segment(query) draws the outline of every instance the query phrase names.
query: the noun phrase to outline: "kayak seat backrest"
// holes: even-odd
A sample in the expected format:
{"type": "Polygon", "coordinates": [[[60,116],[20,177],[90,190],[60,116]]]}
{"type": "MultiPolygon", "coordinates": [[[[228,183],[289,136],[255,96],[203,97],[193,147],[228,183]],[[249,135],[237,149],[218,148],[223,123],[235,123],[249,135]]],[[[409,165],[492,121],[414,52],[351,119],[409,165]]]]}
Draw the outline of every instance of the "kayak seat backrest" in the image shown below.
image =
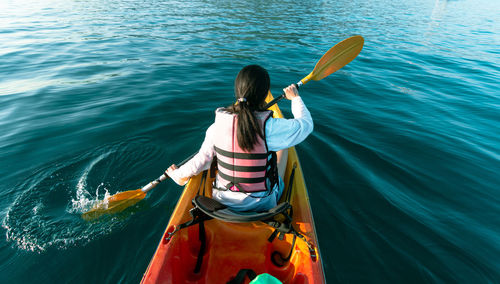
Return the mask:
{"type": "Polygon", "coordinates": [[[271,219],[276,215],[285,213],[291,206],[288,202],[284,202],[279,204],[275,207],[267,211],[263,212],[237,212],[230,209],[226,206],[222,204],[215,200],[205,196],[197,195],[192,201],[193,205],[200,210],[205,214],[215,219],[218,219],[226,222],[237,223],[241,223],[257,221],[265,221],[271,219]]]}

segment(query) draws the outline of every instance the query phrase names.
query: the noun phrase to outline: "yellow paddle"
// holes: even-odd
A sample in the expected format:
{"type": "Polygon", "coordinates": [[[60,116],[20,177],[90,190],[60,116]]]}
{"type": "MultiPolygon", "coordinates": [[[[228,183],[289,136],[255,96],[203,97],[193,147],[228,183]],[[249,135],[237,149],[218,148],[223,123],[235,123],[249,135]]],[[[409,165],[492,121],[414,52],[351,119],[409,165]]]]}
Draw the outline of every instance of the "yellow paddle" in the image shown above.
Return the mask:
{"type": "MultiPolygon", "coordinates": [[[[362,36],[357,35],[346,39],[340,42],[327,51],[317,63],[312,72],[297,83],[296,85],[297,89],[311,80],[319,81],[324,78],[340,69],[356,58],[363,48],[364,40],[362,36]]],[[[282,95],[277,97],[266,105],[265,109],[267,109],[285,97],[284,92],[282,95]]]]}
{"type": "MultiPolygon", "coordinates": [[[[296,84],[297,88],[305,84],[311,80],[317,81],[322,79],[343,67],[353,60],[360,52],[363,46],[364,40],[362,36],[354,36],[340,42],[326,52],[323,56],[317,63],[312,72],[296,84]]],[[[162,174],[159,178],[151,182],[142,188],[118,193],[105,199],[97,204],[90,210],[82,215],[82,218],[89,220],[95,219],[104,214],[116,213],[122,211],[128,207],[133,205],[145,198],[147,192],[163,181],[168,178],[166,174],[162,174]]],[[[273,105],[286,96],[283,94],[267,104],[266,109],[273,105]]],[[[192,158],[194,154],[179,164],[179,167],[192,158]]]]}
{"type": "MultiPolygon", "coordinates": [[[[82,218],[86,220],[92,220],[97,218],[105,214],[111,214],[120,212],[129,207],[135,204],[145,198],[148,191],[149,191],[155,187],[160,183],[169,177],[164,173],[155,180],[149,183],[145,186],[139,189],[120,192],[108,197],[94,205],[92,209],[82,214],[82,218]]],[[[195,153],[177,165],[180,167],[196,155],[195,153]]]]}

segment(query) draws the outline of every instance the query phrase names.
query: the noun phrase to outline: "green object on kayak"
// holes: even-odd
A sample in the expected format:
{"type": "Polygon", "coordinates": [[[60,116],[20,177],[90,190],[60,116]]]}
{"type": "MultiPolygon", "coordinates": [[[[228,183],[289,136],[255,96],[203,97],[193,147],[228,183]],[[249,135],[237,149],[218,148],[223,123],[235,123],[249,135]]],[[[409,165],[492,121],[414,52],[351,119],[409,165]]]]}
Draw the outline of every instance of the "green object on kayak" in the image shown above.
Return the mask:
{"type": "Polygon", "coordinates": [[[278,279],[269,274],[265,273],[260,275],[259,275],[254,279],[249,283],[251,284],[283,284],[278,279]]]}

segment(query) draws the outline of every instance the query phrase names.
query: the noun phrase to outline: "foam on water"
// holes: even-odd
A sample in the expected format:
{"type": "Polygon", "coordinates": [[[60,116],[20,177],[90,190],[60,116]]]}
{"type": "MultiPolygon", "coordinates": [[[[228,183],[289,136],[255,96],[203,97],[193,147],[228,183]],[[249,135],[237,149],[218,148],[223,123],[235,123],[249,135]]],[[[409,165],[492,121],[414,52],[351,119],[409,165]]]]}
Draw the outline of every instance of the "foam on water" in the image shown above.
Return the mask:
{"type": "Polygon", "coordinates": [[[18,188],[23,191],[10,207],[2,223],[2,227],[6,230],[6,240],[12,242],[18,248],[22,250],[40,253],[52,248],[59,249],[66,249],[70,247],[85,245],[93,240],[109,233],[124,224],[124,219],[120,220],[115,216],[109,216],[97,222],[87,222],[81,219],[81,214],[89,210],[93,205],[109,196],[109,183],[101,182],[95,185],[94,171],[98,172],[116,151],[112,149],[103,149],[95,152],[104,152],[94,157],[90,154],[85,154],[64,162],[54,164],[40,169],[33,175],[25,180],[18,188]]]}

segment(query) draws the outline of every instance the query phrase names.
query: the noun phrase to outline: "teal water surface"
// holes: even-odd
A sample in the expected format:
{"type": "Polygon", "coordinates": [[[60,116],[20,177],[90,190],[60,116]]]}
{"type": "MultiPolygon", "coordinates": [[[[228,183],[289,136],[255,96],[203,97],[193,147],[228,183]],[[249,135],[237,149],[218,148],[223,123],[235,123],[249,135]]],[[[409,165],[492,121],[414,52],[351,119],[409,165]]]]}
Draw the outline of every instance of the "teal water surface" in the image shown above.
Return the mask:
{"type": "MultiPolygon", "coordinates": [[[[309,83],[300,91],[316,122],[313,134],[297,148],[303,168],[315,217],[327,282],[333,283],[500,283],[500,45],[499,2],[482,0],[442,1],[341,1],[171,1],[91,0],[9,1],[0,1],[0,283],[138,283],[158,243],[182,189],[171,182],[163,183],[133,208],[95,222],[86,222],[79,217],[94,201],[114,192],[138,188],[156,177],[172,163],[182,160],[200,147],[205,130],[214,117],[214,108],[231,104],[233,80],[240,69],[247,64],[260,64],[269,70],[274,93],[306,76],[323,53],[340,40],[360,33],[365,39],[365,47],[357,59],[325,80],[309,83]]],[[[280,107],[290,116],[290,102],[281,102],[280,107]]]]}

